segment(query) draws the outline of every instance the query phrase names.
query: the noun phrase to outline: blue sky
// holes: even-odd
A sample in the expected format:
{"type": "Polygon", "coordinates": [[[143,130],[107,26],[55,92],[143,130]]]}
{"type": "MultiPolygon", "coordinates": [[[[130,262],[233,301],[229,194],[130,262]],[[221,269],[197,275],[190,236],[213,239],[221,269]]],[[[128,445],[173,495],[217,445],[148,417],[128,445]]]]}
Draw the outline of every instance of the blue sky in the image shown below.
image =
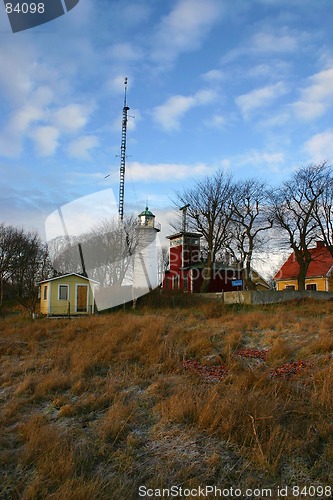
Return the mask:
{"type": "Polygon", "coordinates": [[[140,213],[148,198],[149,206],[163,226],[163,234],[170,234],[168,222],[173,214],[172,199],[176,192],[220,168],[225,168],[237,178],[257,177],[275,185],[285,179],[296,166],[333,158],[333,59],[332,2],[327,0],[135,0],[80,0],[78,6],[62,17],[37,28],[12,34],[4,8],[0,5],[0,221],[38,230],[44,237],[44,224],[48,215],[60,206],[101,190],[111,189],[118,199],[119,163],[124,76],[128,77],[128,104],[131,108],[128,126],[125,213],[140,213]]]}

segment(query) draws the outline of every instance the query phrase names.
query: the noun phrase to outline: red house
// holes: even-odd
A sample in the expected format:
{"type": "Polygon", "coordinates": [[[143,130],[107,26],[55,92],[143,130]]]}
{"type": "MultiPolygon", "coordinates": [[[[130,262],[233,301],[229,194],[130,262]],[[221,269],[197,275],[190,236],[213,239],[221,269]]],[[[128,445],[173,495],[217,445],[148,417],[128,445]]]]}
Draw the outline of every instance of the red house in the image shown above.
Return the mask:
{"type": "MultiPolygon", "coordinates": [[[[332,275],[333,267],[333,258],[329,250],[322,241],[316,242],[316,247],[309,249],[312,259],[309,265],[306,276],[305,284],[306,290],[329,291],[333,291],[333,279],[332,275]]],[[[298,285],[297,279],[299,272],[299,266],[296,260],[294,253],[292,253],[276,274],[274,278],[277,285],[277,290],[298,290],[298,285]]]]}
{"type": "MultiPolygon", "coordinates": [[[[190,293],[196,293],[200,292],[206,273],[206,267],[204,262],[201,257],[200,246],[200,239],[203,234],[188,232],[180,232],[167,237],[170,241],[169,256],[169,269],[165,273],[163,284],[163,290],[178,290],[190,293]]],[[[214,262],[212,275],[207,292],[237,291],[243,289],[243,269],[237,264],[231,265],[221,262],[214,262]]],[[[257,288],[266,290],[270,287],[261,276],[253,270],[252,280],[257,282],[257,288]]]]}

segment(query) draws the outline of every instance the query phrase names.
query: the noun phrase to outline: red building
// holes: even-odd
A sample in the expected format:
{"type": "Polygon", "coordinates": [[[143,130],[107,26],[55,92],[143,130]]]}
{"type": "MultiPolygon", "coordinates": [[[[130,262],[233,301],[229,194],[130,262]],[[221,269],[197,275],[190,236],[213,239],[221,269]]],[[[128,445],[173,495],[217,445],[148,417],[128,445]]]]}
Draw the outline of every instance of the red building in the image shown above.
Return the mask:
{"type": "Polygon", "coordinates": [[[200,239],[202,236],[200,233],[180,232],[167,237],[170,241],[169,256],[169,269],[165,274],[163,288],[177,290],[179,289],[185,292],[194,292],[191,269],[200,262],[200,239]]]}
{"type": "MultiPolygon", "coordinates": [[[[163,283],[163,289],[168,290],[179,290],[184,292],[195,293],[200,292],[207,272],[205,263],[201,256],[200,245],[200,239],[203,235],[199,233],[184,232],[180,232],[167,237],[170,241],[169,256],[169,270],[166,271],[163,283]]],[[[214,262],[213,265],[212,275],[207,292],[237,291],[243,289],[243,269],[237,264],[231,265],[221,262],[214,262]]],[[[257,281],[257,289],[269,289],[269,285],[265,281],[257,272],[253,271],[252,281],[257,281]]]]}
{"type": "MultiPolygon", "coordinates": [[[[333,291],[333,258],[328,247],[321,241],[316,241],[316,247],[308,249],[312,259],[308,267],[305,280],[305,286],[306,290],[319,291],[333,291]]],[[[300,267],[293,252],[276,274],[274,278],[276,282],[278,291],[287,290],[298,290],[298,283],[297,279],[300,271],[300,267]]]]}

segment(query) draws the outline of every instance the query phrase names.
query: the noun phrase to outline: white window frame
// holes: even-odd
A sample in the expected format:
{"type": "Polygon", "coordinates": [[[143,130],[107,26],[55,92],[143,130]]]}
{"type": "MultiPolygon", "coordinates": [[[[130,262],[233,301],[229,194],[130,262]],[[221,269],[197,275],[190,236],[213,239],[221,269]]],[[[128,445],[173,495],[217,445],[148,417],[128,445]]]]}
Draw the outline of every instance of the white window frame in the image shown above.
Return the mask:
{"type": "Polygon", "coordinates": [[[44,285],[43,294],[43,300],[46,301],[48,300],[48,285],[44,285]]]}
{"type": "Polygon", "coordinates": [[[58,301],[68,301],[69,299],[69,284],[65,284],[61,283],[63,284],[58,284],[58,301]],[[67,289],[67,298],[65,299],[61,298],[60,295],[60,287],[66,287],[67,289]]]}

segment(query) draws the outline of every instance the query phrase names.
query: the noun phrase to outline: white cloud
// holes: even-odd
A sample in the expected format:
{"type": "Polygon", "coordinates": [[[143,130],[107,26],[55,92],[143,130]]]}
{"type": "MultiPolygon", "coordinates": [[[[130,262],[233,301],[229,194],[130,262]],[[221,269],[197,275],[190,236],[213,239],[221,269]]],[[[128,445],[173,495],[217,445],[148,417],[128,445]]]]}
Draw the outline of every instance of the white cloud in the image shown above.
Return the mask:
{"type": "Polygon", "coordinates": [[[240,165],[245,165],[264,166],[264,167],[268,165],[270,168],[274,170],[285,161],[285,156],[283,152],[268,152],[262,151],[252,150],[247,153],[238,159],[240,165]]]}
{"type": "Polygon", "coordinates": [[[52,121],[54,125],[63,131],[68,132],[75,132],[79,130],[84,127],[87,123],[89,119],[91,112],[91,107],[77,104],[70,104],[60,108],[54,112],[52,117],[52,121]]]}
{"type": "Polygon", "coordinates": [[[232,62],[241,57],[256,56],[254,57],[271,55],[276,57],[279,54],[295,54],[299,48],[301,39],[304,38],[303,33],[295,33],[291,34],[284,28],[278,32],[274,33],[266,31],[259,32],[255,34],[246,42],[242,44],[242,46],[235,47],[222,57],[221,61],[223,64],[232,62]]]}
{"type": "Polygon", "coordinates": [[[205,121],[205,125],[209,127],[217,128],[218,129],[222,128],[225,124],[226,121],[223,115],[219,114],[212,115],[210,119],[205,121]]]}
{"type": "Polygon", "coordinates": [[[324,114],[333,103],[333,87],[332,83],[333,79],[333,68],[329,68],[314,75],[309,78],[309,85],[301,90],[301,94],[300,98],[293,106],[295,112],[298,117],[305,120],[310,120],[318,118],[324,114]]]}
{"type": "Polygon", "coordinates": [[[65,232],[64,225],[69,235],[81,235],[90,230],[95,226],[97,221],[106,219],[107,218],[111,219],[117,215],[117,205],[115,199],[114,194],[112,189],[104,189],[88,195],[80,197],[73,201],[62,206],[61,209],[62,218],[60,218],[59,209],[52,212],[46,219],[45,224],[46,239],[49,241],[59,236],[63,236],[65,232]]]}
{"type": "Polygon", "coordinates": [[[312,161],[317,162],[327,161],[332,162],[333,160],[333,130],[329,129],[324,132],[316,134],[309,139],[304,145],[304,149],[306,153],[310,155],[312,161]]]}
{"type": "Polygon", "coordinates": [[[270,64],[259,64],[250,68],[248,72],[247,73],[249,76],[257,78],[258,77],[262,78],[263,77],[267,78],[268,77],[272,74],[272,68],[270,64]]]}
{"type": "Polygon", "coordinates": [[[21,152],[23,138],[31,125],[43,119],[45,115],[44,111],[39,106],[31,104],[26,104],[14,112],[8,123],[9,124],[2,129],[0,136],[0,155],[11,157],[18,156],[21,152]]]}
{"type": "Polygon", "coordinates": [[[298,41],[295,37],[288,34],[276,34],[262,32],[254,35],[252,42],[252,50],[257,52],[274,53],[282,53],[295,52],[298,46],[298,41]]]}
{"type": "Polygon", "coordinates": [[[2,87],[7,98],[9,98],[12,103],[18,103],[22,104],[33,88],[33,71],[32,64],[35,54],[30,44],[26,43],[24,52],[21,48],[19,42],[11,37],[8,44],[5,43],[6,38],[2,37],[2,46],[0,56],[0,65],[1,69],[0,74],[0,88],[2,87]]]}
{"type": "Polygon", "coordinates": [[[212,90],[200,90],[195,94],[190,96],[176,95],[171,97],[163,104],[154,108],[153,111],[153,118],[161,127],[168,131],[177,130],[180,128],[180,122],[183,116],[192,108],[210,103],[216,98],[216,93],[212,90]]]}
{"type": "Polygon", "coordinates": [[[99,144],[98,138],[95,136],[90,136],[86,135],[73,140],[70,144],[68,148],[68,152],[70,156],[75,158],[87,160],[92,159],[89,153],[91,149],[96,148],[99,144]]]}
{"type": "Polygon", "coordinates": [[[151,164],[135,162],[127,163],[134,181],[147,181],[151,182],[156,181],[163,182],[177,179],[177,180],[196,177],[195,176],[207,175],[209,172],[209,167],[205,164],[201,163],[195,164],[185,164],[171,163],[151,164]]]}
{"type": "Polygon", "coordinates": [[[36,151],[39,156],[48,156],[54,154],[58,146],[58,139],[62,133],[75,133],[84,127],[88,121],[91,111],[91,107],[74,104],[62,107],[51,112],[51,106],[54,102],[52,97],[53,95],[52,90],[45,86],[40,86],[36,91],[31,94],[31,98],[26,100],[30,103],[19,107],[13,113],[8,123],[1,132],[0,143],[0,154],[7,156],[18,156],[22,151],[22,145],[25,137],[30,137],[35,143],[36,151]]]}
{"type": "Polygon", "coordinates": [[[220,168],[227,170],[231,170],[230,169],[232,166],[232,160],[229,158],[223,158],[219,163],[220,168]]]}
{"type": "Polygon", "coordinates": [[[119,43],[115,44],[110,48],[109,53],[112,58],[119,60],[123,62],[128,61],[136,61],[142,58],[143,54],[141,49],[134,45],[127,42],[122,42],[124,43],[119,43]]]}
{"type": "Polygon", "coordinates": [[[128,26],[131,28],[137,25],[141,25],[145,23],[149,20],[152,10],[147,1],[139,2],[141,1],[136,0],[136,2],[131,3],[119,2],[112,6],[114,14],[116,10],[116,14],[122,26],[128,26]]]}
{"type": "MultiPolygon", "coordinates": [[[[31,126],[40,122],[46,121],[48,116],[47,108],[53,98],[53,93],[51,88],[47,85],[42,85],[34,87],[28,84],[28,79],[26,74],[25,83],[20,86],[14,79],[13,84],[13,89],[20,93],[16,100],[12,101],[10,110],[6,117],[3,128],[0,132],[0,154],[6,156],[13,157],[17,156],[21,153],[23,140],[31,126]]],[[[4,76],[1,72],[0,81],[5,86],[10,83],[7,79],[8,75],[4,76]]],[[[10,91],[5,90],[5,95],[10,95],[10,91]]],[[[20,75],[20,71],[18,71],[18,79],[20,75]]],[[[9,73],[10,77],[13,74],[9,73]]]]}
{"type": "Polygon", "coordinates": [[[36,128],[30,132],[30,136],[33,140],[35,144],[37,155],[42,156],[50,156],[54,154],[58,146],[59,132],[57,128],[50,126],[42,126],[36,128]]]}
{"type": "Polygon", "coordinates": [[[244,176],[243,171],[249,177],[256,176],[260,174],[266,177],[269,174],[280,174],[284,171],[285,157],[284,151],[275,151],[251,149],[242,154],[231,156],[220,161],[220,166],[232,172],[240,171],[244,176]]]}
{"type": "Polygon", "coordinates": [[[276,81],[279,79],[281,80],[282,75],[289,77],[291,69],[290,63],[285,60],[270,58],[269,62],[264,63],[260,64],[256,64],[252,66],[246,71],[246,75],[252,78],[256,78],[262,80],[264,78],[270,81],[276,81]]]}
{"type": "Polygon", "coordinates": [[[6,133],[0,133],[0,156],[7,157],[16,157],[20,154],[22,146],[20,136],[14,131],[9,131],[7,128],[6,133]]]}
{"type": "Polygon", "coordinates": [[[241,95],[236,98],[236,102],[244,118],[249,118],[249,115],[256,109],[266,106],[270,105],[274,100],[287,92],[286,85],[282,82],[278,82],[278,83],[257,89],[254,90],[246,94],[241,95]]]}
{"type": "Polygon", "coordinates": [[[180,121],[182,117],[189,109],[195,105],[195,99],[191,96],[185,96],[177,95],[169,98],[167,102],[155,108],[153,112],[154,114],[154,120],[161,125],[164,129],[168,130],[172,130],[179,129],[180,125],[180,121]]]}
{"type": "Polygon", "coordinates": [[[25,138],[30,138],[34,141],[37,154],[43,156],[51,155],[56,151],[60,134],[64,132],[69,132],[73,133],[82,129],[87,123],[94,107],[90,104],[73,104],[72,95],[76,89],[74,79],[75,71],[73,63],[68,64],[65,57],[61,64],[56,63],[49,65],[50,56],[42,51],[43,47],[34,46],[27,33],[24,43],[24,51],[21,43],[11,39],[12,47],[5,44],[0,55],[0,88],[4,97],[1,106],[2,113],[4,117],[0,133],[0,155],[12,157],[19,156],[22,152],[25,138]]]}
{"type": "Polygon", "coordinates": [[[128,78],[128,83],[127,88],[129,92],[133,83],[133,78],[130,73],[131,72],[125,71],[127,72],[121,71],[123,72],[116,73],[110,77],[106,80],[105,88],[110,92],[122,95],[124,94],[124,80],[126,75],[128,78]]]}
{"type": "Polygon", "coordinates": [[[270,116],[259,122],[260,125],[262,129],[264,129],[284,126],[291,118],[290,113],[286,111],[282,111],[275,114],[270,114],[270,116]]]}
{"type": "Polygon", "coordinates": [[[255,0],[260,4],[271,6],[276,6],[279,8],[283,7],[281,6],[288,7],[293,6],[297,7],[301,7],[305,5],[310,5],[308,6],[312,7],[312,0],[255,0]]]}
{"type": "MultiPolygon", "coordinates": [[[[136,130],[137,124],[142,119],[141,114],[139,110],[135,108],[130,108],[130,110],[128,113],[127,130],[130,132],[136,130]]],[[[119,112],[112,122],[112,129],[114,132],[119,134],[121,130],[122,124],[123,116],[121,112],[119,112]]]]}
{"type": "Polygon", "coordinates": [[[178,0],[174,8],[161,22],[157,27],[155,36],[153,38],[152,59],[160,65],[168,64],[173,62],[177,58],[179,54],[197,49],[201,44],[206,34],[219,18],[221,13],[221,2],[218,0],[205,0],[205,3],[200,0],[178,0]]]}
{"type": "Polygon", "coordinates": [[[311,121],[320,117],[325,113],[326,107],[324,103],[316,101],[307,101],[298,101],[293,104],[293,108],[298,118],[311,121]]]}
{"type": "Polygon", "coordinates": [[[43,111],[38,107],[28,104],[20,109],[14,114],[12,119],[10,123],[10,127],[17,131],[17,133],[25,132],[31,124],[42,119],[44,115],[43,111]]]}
{"type": "Polygon", "coordinates": [[[218,83],[224,79],[225,77],[225,75],[223,71],[217,69],[213,69],[201,75],[201,77],[202,79],[208,83],[209,83],[213,84],[218,83]]]}

